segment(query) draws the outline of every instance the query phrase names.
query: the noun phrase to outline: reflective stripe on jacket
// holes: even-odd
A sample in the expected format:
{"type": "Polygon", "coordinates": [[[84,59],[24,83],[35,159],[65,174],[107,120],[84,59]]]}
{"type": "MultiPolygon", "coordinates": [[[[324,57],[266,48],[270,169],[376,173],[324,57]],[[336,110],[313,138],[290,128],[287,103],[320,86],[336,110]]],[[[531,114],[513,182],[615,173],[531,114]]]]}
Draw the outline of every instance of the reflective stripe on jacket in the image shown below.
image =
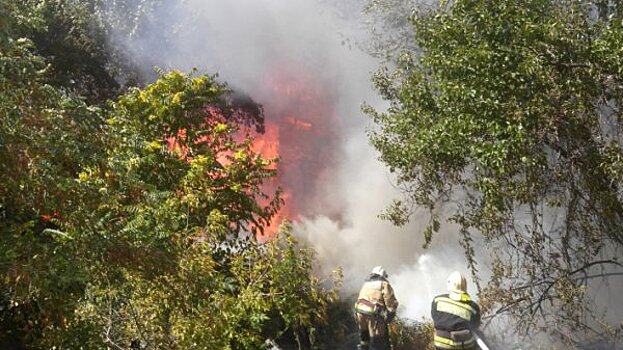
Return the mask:
{"type": "Polygon", "coordinates": [[[355,311],[362,314],[367,315],[376,315],[377,313],[377,304],[375,304],[367,300],[363,299],[358,299],[356,303],[355,304],[355,311]]]}
{"type": "Polygon", "coordinates": [[[434,339],[434,346],[439,349],[471,349],[475,348],[476,340],[473,334],[468,330],[464,330],[460,332],[467,332],[459,336],[454,332],[448,332],[439,330],[435,330],[434,339]]]}
{"type": "Polygon", "coordinates": [[[435,311],[450,314],[458,317],[468,322],[470,322],[475,315],[478,311],[471,305],[467,303],[459,301],[454,300],[448,297],[441,296],[434,299],[436,306],[435,311]]]}
{"type": "Polygon", "coordinates": [[[388,281],[377,275],[371,275],[364,283],[360,290],[357,303],[355,305],[355,310],[362,313],[370,312],[370,309],[374,307],[374,312],[377,312],[378,308],[383,309],[390,313],[395,313],[398,306],[398,302],[395,296],[393,289],[388,281]],[[367,303],[361,302],[363,301],[367,301],[367,303]]]}
{"type": "Polygon", "coordinates": [[[431,308],[431,313],[435,329],[434,343],[437,348],[446,349],[470,349],[475,347],[475,339],[470,329],[477,329],[480,323],[480,307],[474,302],[473,302],[467,293],[453,293],[452,297],[448,294],[438,295],[433,301],[431,308]]]}

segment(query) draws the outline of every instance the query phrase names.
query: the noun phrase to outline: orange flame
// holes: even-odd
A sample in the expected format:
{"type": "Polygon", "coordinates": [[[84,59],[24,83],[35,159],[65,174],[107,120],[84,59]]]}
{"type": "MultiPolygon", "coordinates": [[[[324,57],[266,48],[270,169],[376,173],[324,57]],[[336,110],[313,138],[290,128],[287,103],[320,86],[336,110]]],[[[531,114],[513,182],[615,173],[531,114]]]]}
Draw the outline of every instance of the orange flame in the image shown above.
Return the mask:
{"type": "Polygon", "coordinates": [[[255,140],[255,148],[265,156],[279,155],[279,163],[277,164],[278,176],[267,188],[277,188],[277,184],[283,191],[284,205],[273,221],[270,227],[266,229],[267,236],[273,237],[284,219],[296,221],[301,214],[312,214],[316,211],[324,210],[323,203],[317,203],[317,188],[320,182],[325,180],[323,171],[332,165],[336,137],[335,133],[336,119],[333,111],[334,99],[331,89],[327,89],[317,75],[304,72],[285,65],[278,65],[278,69],[269,73],[266,78],[264,91],[267,102],[263,102],[266,113],[266,133],[255,140]]]}
{"type": "MultiPolygon", "coordinates": [[[[277,177],[266,181],[263,186],[263,192],[270,195],[281,187],[284,204],[272,220],[270,225],[264,228],[264,236],[256,238],[262,242],[275,236],[285,219],[296,221],[301,214],[311,215],[321,212],[325,214],[332,209],[327,207],[326,201],[318,200],[317,190],[320,183],[327,180],[328,174],[326,170],[330,169],[333,165],[337,137],[336,133],[339,129],[334,112],[334,94],[326,86],[317,75],[305,73],[284,65],[278,65],[278,69],[267,74],[262,91],[266,95],[253,97],[265,107],[265,122],[263,134],[257,134],[251,130],[240,131],[253,137],[252,151],[266,158],[279,158],[279,162],[274,164],[277,171],[277,177]]],[[[187,138],[185,131],[167,139],[169,148],[183,158],[188,158],[188,151],[178,142],[187,138]]],[[[218,122],[218,116],[214,116],[214,111],[207,110],[218,122]]],[[[228,161],[219,157],[219,161],[228,161]]]]}
{"type": "Polygon", "coordinates": [[[305,121],[299,120],[293,117],[289,117],[285,118],[285,120],[296,128],[298,129],[305,130],[310,130],[313,126],[313,124],[305,121]]]}
{"type": "Polygon", "coordinates": [[[267,123],[265,126],[265,132],[256,136],[252,145],[251,146],[251,150],[255,153],[259,153],[265,158],[275,158],[279,156],[279,129],[277,125],[267,123]]]}

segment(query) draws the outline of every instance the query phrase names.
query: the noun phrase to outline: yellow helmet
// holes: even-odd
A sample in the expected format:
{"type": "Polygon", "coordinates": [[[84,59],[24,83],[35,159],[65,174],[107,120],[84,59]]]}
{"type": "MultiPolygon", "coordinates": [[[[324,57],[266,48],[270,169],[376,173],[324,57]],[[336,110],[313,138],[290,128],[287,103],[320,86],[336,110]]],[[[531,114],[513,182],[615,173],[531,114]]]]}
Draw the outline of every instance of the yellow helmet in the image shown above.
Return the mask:
{"type": "Polygon", "coordinates": [[[466,293],[467,291],[467,284],[466,279],[460,272],[456,271],[454,271],[448,276],[447,283],[447,290],[450,292],[462,292],[466,293]]]}

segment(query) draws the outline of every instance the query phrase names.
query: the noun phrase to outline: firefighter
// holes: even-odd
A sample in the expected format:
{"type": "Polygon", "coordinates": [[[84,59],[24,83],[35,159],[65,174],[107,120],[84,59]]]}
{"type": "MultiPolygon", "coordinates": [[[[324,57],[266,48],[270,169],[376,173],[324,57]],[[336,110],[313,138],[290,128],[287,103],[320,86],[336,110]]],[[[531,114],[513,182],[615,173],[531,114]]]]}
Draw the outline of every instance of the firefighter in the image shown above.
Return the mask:
{"type": "Polygon", "coordinates": [[[355,304],[355,318],[357,322],[360,333],[360,342],[358,346],[358,350],[390,350],[391,348],[389,337],[388,324],[394,319],[398,305],[393,289],[387,280],[388,275],[382,266],[377,266],[372,269],[371,273],[365,281],[359,293],[358,299],[355,304]]]}
{"type": "Polygon", "coordinates": [[[480,325],[480,307],[472,300],[467,292],[467,285],[465,277],[459,272],[455,271],[449,275],[447,282],[447,287],[448,293],[436,296],[432,302],[431,313],[435,329],[434,344],[436,349],[477,349],[475,333],[480,325]]]}

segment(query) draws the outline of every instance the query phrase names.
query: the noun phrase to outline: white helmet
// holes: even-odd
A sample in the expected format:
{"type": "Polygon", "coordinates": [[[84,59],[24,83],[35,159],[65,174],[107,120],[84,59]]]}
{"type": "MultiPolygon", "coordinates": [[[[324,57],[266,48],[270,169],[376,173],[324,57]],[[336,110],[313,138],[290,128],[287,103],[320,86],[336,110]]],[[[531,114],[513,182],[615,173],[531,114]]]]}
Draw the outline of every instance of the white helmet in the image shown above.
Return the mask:
{"type": "Polygon", "coordinates": [[[460,272],[456,271],[454,271],[448,276],[447,283],[447,290],[450,292],[462,292],[466,293],[467,291],[467,284],[466,279],[460,272]]]}
{"type": "Polygon", "coordinates": [[[388,276],[385,270],[382,266],[378,265],[380,266],[376,266],[372,269],[371,273],[374,274],[378,275],[384,278],[387,278],[388,276]]]}

